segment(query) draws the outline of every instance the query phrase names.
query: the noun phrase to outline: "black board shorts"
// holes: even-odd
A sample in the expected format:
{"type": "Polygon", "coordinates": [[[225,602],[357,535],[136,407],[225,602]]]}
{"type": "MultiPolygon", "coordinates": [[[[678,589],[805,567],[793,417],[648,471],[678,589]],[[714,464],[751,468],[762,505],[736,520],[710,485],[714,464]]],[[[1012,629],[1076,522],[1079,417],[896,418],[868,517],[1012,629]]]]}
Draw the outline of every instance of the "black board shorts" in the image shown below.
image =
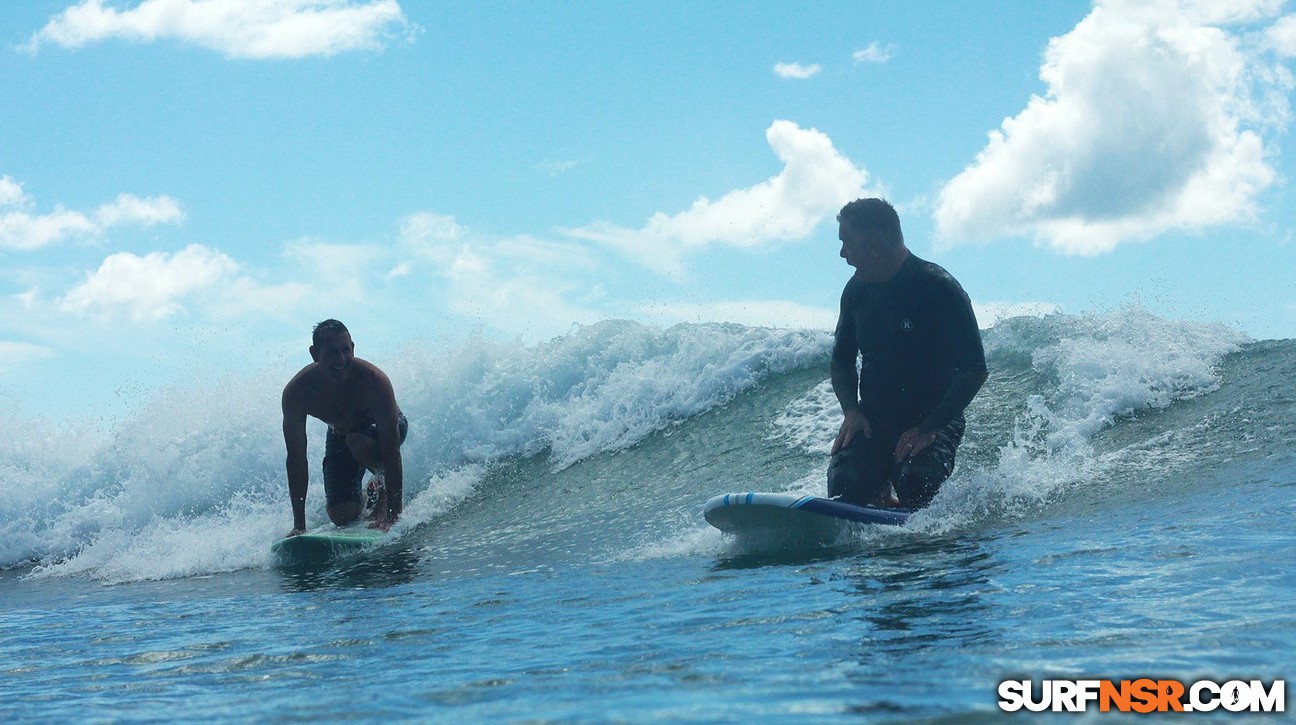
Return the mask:
{"type": "MultiPolygon", "coordinates": [[[[323,461],[323,475],[327,506],[331,508],[336,505],[349,502],[362,503],[361,483],[366,469],[354,458],[346,441],[347,434],[337,434],[330,428],[326,436],[325,453],[323,461]]],[[[352,431],[366,435],[377,441],[377,432],[376,423],[369,421],[352,431]]],[[[400,413],[398,417],[398,427],[401,443],[405,441],[408,430],[408,422],[404,414],[400,413]]]]}
{"type": "Polygon", "coordinates": [[[859,505],[870,505],[889,485],[893,485],[902,507],[912,509],[924,507],[934,498],[944,480],[950,476],[954,467],[956,450],[963,436],[966,421],[960,416],[937,432],[935,441],[904,464],[894,462],[894,451],[900,435],[875,435],[872,439],[857,434],[848,446],[832,456],[828,471],[828,497],[859,505]]]}

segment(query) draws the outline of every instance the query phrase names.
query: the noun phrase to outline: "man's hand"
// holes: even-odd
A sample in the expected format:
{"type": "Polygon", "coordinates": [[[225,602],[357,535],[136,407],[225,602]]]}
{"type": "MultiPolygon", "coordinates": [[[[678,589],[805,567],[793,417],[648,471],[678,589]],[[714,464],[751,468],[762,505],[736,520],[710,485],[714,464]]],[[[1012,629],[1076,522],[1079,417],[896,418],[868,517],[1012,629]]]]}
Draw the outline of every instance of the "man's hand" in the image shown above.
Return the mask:
{"type": "Polygon", "coordinates": [[[846,412],[838,434],[831,449],[831,453],[835,454],[848,445],[856,435],[862,435],[866,438],[871,438],[872,433],[870,421],[857,409],[852,409],[846,412]]]}
{"type": "Polygon", "coordinates": [[[894,460],[898,463],[912,458],[935,441],[936,432],[926,433],[920,432],[919,428],[915,427],[902,434],[895,449],[894,460]]]}

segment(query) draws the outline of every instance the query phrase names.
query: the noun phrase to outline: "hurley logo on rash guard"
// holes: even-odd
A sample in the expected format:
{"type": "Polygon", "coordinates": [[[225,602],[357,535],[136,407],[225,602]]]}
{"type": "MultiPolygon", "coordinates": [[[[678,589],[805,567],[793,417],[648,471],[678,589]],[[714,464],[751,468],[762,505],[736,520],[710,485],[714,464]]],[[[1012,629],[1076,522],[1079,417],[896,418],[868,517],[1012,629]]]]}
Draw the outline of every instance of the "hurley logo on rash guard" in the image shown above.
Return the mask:
{"type": "Polygon", "coordinates": [[[912,320],[908,319],[903,319],[900,324],[901,331],[909,332],[913,330],[913,324],[912,320]]]}

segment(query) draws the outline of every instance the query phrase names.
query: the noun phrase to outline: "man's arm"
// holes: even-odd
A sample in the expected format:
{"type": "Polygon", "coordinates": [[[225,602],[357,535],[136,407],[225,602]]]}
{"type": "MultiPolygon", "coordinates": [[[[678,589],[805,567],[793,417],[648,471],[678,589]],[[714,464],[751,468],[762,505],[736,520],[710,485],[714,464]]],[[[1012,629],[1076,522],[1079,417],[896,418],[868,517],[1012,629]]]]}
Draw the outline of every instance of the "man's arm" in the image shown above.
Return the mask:
{"type": "Polygon", "coordinates": [[[400,449],[401,445],[398,416],[399,410],[390,381],[380,370],[376,378],[376,398],[373,408],[379,446],[382,453],[383,463],[384,484],[387,506],[386,517],[382,524],[385,529],[398,519],[403,509],[403,463],[400,449]]]}
{"type": "Polygon", "coordinates": [[[830,452],[835,454],[848,445],[856,435],[861,434],[868,438],[872,435],[870,423],[860,408],[858,394],[859,380],[856,364],[858,349],[851,312],[853,284],[848,283],[842,294],[838,324],[834,333],[834,344],[830,365],[830,380],[835,395],[842,409],[844,418],[830,452]]]}
{"type": "Polygon", "coordinates": [[[901,462],[914,456],[934,442],[938,431],[947,425],[969,405],[989,375],[983,371],[955,371],[943,396],[931,413],[917,426],[904,432],[897,443],[894,455],[895,462],[901,462]]]}
{"type": "Polygon", "coordinates": [[[919,424],[918,429],[921,433],[934,433],[947,425],[969,405],[988,377],[988,372],[975,370],[969,371],[960,370],[954,372],[943,396],[926,418],[919,424]]]}
{"type": "Polygon", "coordinates": [[[858,396],[858,375],[854,365],[833,359],[830,366],[830,373],[833,390],[842,408],[844,418],[831,450],[833,454],[848,446],[855,436],[861,434],[868,439],[872,435],[870,422],[859,407],[858,396]]]}
{"type": "Polygon", "coordinates": [[[304,533],[306,529],[305,504],[309,481],[307,458],[306,412],[291,384],[284,391],[282,400],[283,420],[283,433],[287,452],[286,465],[289,492],[294,524],[289,536],[304,533]]]}
{"type": "Polygon", "coordinates": [[[951,278],[951,287],[947,289],[944,299],[946,326],[944,341],[950,376],[946,389],[933,409],[918,426],[920,432],[933,433],[945,427],[968,406],[988,377],[988,370],[978,324],[968,294],[951,278]]]}

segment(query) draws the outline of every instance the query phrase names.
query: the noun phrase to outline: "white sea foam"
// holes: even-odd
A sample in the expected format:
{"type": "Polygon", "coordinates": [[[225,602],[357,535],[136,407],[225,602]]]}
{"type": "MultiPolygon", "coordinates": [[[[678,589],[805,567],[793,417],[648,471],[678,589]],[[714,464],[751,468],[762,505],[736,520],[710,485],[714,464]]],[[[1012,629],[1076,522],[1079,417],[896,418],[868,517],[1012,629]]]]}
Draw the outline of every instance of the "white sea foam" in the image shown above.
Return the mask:
{"type": "Polygon", "coordinates": [[[805,395],[789,403],[774,421],[773,429],[766,439],[802,449],[813,454],[828,456],[842,421],[841,407],[834,394],[830,381],[825,380],[805,395]]]}
{"type": "Polygon", "coordinates": [[[632,545],[625,549],[613,552],[604,559],[607,563],[614,563],[676,558],[686,556],[717,556],[727,554],[730,550],[733,542],[718,530],[708,526],[690,526],[685,530],[660,540],[651,540],[632,545]]]}
{"type": "MultiPolygon", "coordinates": [[[[278,397],[282,385],[295,370],[285,366],[246,377],[167,388],[102,438],[32,420],[4,444],[0,461],[0,567],[38,561],[34,576],[78,574],[114,581],[167,578],[269,565],[268,545],[291,524],[284,480],[278,397]]],[[[395,530],[399,535],[441,515],[468,496],[490,494],[476,490],[493,461],[548,452],[550,464],[560,469],[596,453],[626,449],[656,431],[726,400],[765,377],[805,365],[825,354],[830,340],[824,333],[771,330],[728,325],[681,325],[664,330],[626,322],[604,322],[531,348],[476,340],[447,351],[418,344],[383,366],[392,378],[412,428],[405,446],[407,513],[395,530]]],[[[310,428],[312,477],[307,519],[313,526],[326,520],[318,471],[324,428],[313,422],[310,428]]]]}
{"type": "MultiPolygon", "coordinates": [[[[1109,313],[1079,316],[1055,315],[1006,321],[985,334],[988,356],[1029,355],[1034,371],[1049,381],[1045,389],[1028,395],[1011,440],[1000,449],[997,462],[987,469],[958,469],[930,507],[911,520],[910,527],[934,531],[997,517],[1024,515],[1081,481],[1089,481],[1128,458],[1124,453],[1096,455],[1091,442],[1094,435],[1122,416],[1141,410],[1158,408],[1217,389],[1219,382],[1216,365],[1248,339],[1225,326],[1171,321],[1158,318],[1135,306],[1109,313]]],[[[827,381],[789,405],[775,421],[772,439],[825,457],[840,424],[840,410],[827,381]]]]}
{"type": "Polygon", "coordinates": [[[551,462],[560,469],[596,453],[623,450],[674,421],[692,416],[728,399],[769,375],[805,366],[825,354],[831,339],[822,332],[776,330],[717,324],[678,325],[665,331],[628,322],[602,322],[530,349],[475,342],[448,356],[413,350],[398,379],[419,408],[427,412],[432,458],[452,463],[493,460],[513,455],[533,455],[548,449],[551,462]]]}
{"type": "MultiPolygon", "coordinates": [[[[114,581],[177,577],[269,565],[268,545],[290,525],[277,401],[281,386],[294,370],[279,367],[246,377],[160,390],[149,403],[106,435],[32,419],[0,442],[0,567],[39,562],[36,576],[83,575],[114,581]]],[[[596,453],[625,450],[658,430],[724,402],[768,376],[825,362],[831,339],[823,332],[766,330],[730,325],[683,325],[664,330],[623,322],[604,322],[530,348],[475,340],[446,351],[419,344],[381,365],[391,374],[411,427],[406,447],[406,515],[396,530],[400,536],[451,511],[467,497],[493,495],[482,487],[494,462],[511,457],[543,454],[559,470],[596,453]]],[[[914,517],[911,529],[934,530],[1035,510],[1054,495],[1118,463],[1111,454],[1094,454],[1091,437],[1121,415],[1201,394],[1219,385],[1214,366],[1245,339],[1224,327],[1165,321],[1134,308],[1106,315],[1052,317],[1000,324],[985,335],[990,356],[1025,358],[1046,383],[1032,391],[993,465],[961,468],[929,509],[914,517]]],[[[768,444],[793,446],[824,460],[840,419],[835,400],[826,383],[782,410],[768,444]]],[[[692,527],[665,542],[634,545],[640,557],[713,550],[716,541],[692,527]]],[[[312,483],[307,516],[313,526],[326,520],[318,471],[324,426],[311,424],[312,483]]],[[[790,482],[772,482],[768,488],[822,494],[823,465],[790,482]]]]}

